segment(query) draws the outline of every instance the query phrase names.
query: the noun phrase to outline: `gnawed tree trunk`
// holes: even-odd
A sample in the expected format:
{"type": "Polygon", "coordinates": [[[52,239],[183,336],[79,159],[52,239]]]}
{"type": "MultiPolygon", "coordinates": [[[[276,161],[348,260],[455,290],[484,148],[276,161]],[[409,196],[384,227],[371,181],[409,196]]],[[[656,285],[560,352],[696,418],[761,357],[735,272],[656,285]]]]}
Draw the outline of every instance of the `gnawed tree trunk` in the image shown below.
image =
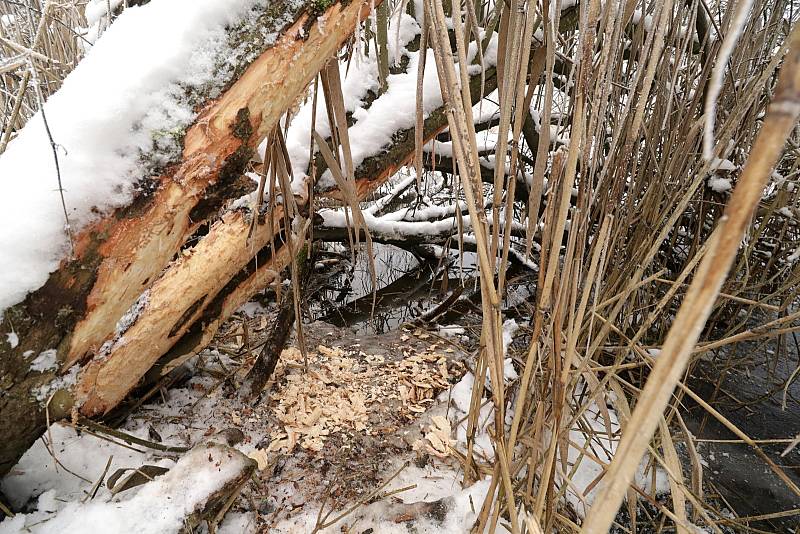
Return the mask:
{"type": "MultiPolygon", "coordinates": [[[[246,237],[252,221],[241,212],[230,213],[215,224],[197,246],[184,250],[185,256],[169,268],[162,277],[164,282],[151,290],[150,297],[162,287],[165,294],[162,302],[169,302],[168,316],[178,321],[163,321],[163,316],[149,310],[159,310],[160,306],[145,307],[134,325],[125,334],[126,339],[138,339],[133,348],[125,344],[113,347],[105,357],[89,364],[77,387],[85,401],[80,412],[89,416],[103,415],[116,406],[150,368],[157,367],[162,376],[204,348],[227,318],[239,307],[276,279],[278,275],[294,258],[294,254],[284,245],[282,211],[280,205],[264,222],[260,221],[249,241],[246,237]],[[215,276],[208,266],[219,262],[219,258],[230,258],[229,269],[223,276],[215,276]],[[188,285],[201,283],[209,297],[198,302],[198,293],[188,285]],[[237,260],[238,270],[232,269],[237,260]]],[[[356,192],[362,200],[380,186],[411,160],[414,150],[414,128],[397,132],[393,137],[393,143],[381,154],[367,158],[356,171],[356,192]]],[[[444,107],[432,112],[424,122],[424,141],[431,141],[448,126],[444,107]]],[[[495,69],[488,69],[483,81],[485,93],[496,89],[495,69]]],[[[480,97],[481,75],[471,78],[471,89],[477,103],[480,97]]],[[[327,196],[338,197],[339,193],[336,189],[321,192],[327,196]]],[[[304,208],[308,198],[298,197],[296,201],[304,208]]],[[[325,171],[322,166],[317,169],[317,177],[325,171]]]]}
{"type": "MultiPolygon", "coordinates": [[[[249,42],[253,49],[263,51],[249,64],[235,70],[220,98],[206,102],[197,120],[185,133],[182,158],[153,181],[155,193],[141,196],[130,205],[82,230],[76,237],[75,256],[51,276],[44,286],[4,313],[3,332],[16,332],[21,342],[15,347],[0,342],[0,418],[3,430],[0,440],[0,474],[5,474],[44,429],[46,417],[44,405],[51,391],[59,386],[57,375],[69,372],[74,377],[73,366],[91,359],[108,361],[109,371],[99,372],[104,367],[94,360],[78,390],[85,398],[59,394],[49,408],[51,418],[64,416],[75,401],[89,400],[84,412],[95,414],[112,407],[149,368],[190,327],[205,305],[242,268],[241,261],[235,266],[216,266],[208,280],[202,275],[208,266],[189,271],[198,262],[188,262],[185,256],[179,257],[165,275],[160,275],[187,240],[205,219],[217,212],[227,198],[237,198],[248,189],[248,181],[240,178],[257,145],[307,86],[328,58],[332,57],[368,11],[368,2],[333,3],[323,14],[319,2],[311,0],[297,7],[292,2],[269,2],[254,23],[232,29],[230,39],[249,42]],[[142,350],[149,356],[116,368],[117,358],[97,354],[106,342],[113,342],[118,321],[148,288],[150,299],[143,299],[145,317],[167,329],[160,337],[144,337],[142,350]],[[168,298],[191,287],[197,313],[178,312],[168,298]],[[30,362],[47,350],[56,350],[59,370],[31,371],[30,362]],[[270,29],[281,33],[274,45],[266,41],[270,29]],[[180,283],[163,291],[165,278],[180,283]],[[116,385],[117,373],[124,375],[123,385],[116,385]],[[104,386],[113,391],[104,396],[104,386]]],[[[136,331],[148,336],[151,331],[137,320],[136,331]]],[[[242,248],[243,259],[252,257],[252,249],[242,248]]]]}
{"type": "MultiPolygon", "coordinates": [[[[184,334],[167,353],[152,353],[151,358],[161,358],[156,365],[162,375],[167,373],[204,348],[211,340],[219,328],[232,313],[277,277],[277,273],[284,269],[294,257],[286,247],[282,246],[282,239],[275,239],[276,248],[280,246],[273,256],[271,249],[271,232],[262,233],[256,232],[254,236],[263,235],[262,240],[251,239],[250,250],[260,251],[256,260],[253,254],[240,256],[240,271],[224,287],[219,289],[216,298],[198,315],[194,323],[183,330],[184,334]]],[[[402,167],[410,162],[414,153],[414,128],[397,132],[393,137],[393,143],[379,155],[367,158],[355,171],[357,195],[362,200],[382,185],[402,167]]],[[[224,249],[230,244],[211,236],[217,233],[245,236],[252,221],[239,212],[213,227],[204,239],[213,239],[219,244],[219,248],[209,249],[203,254],[191,252],[191,259],[199,266],[218,256],[228,254],[224,249]]],[[[424,122],[424,139],[427,143],[446,128],[447,122],[443,107],[433,111],[424,122]]],[[[496,86],[496,77],[494,69],[488,69],[485,78],[485,90],[490,93],[496,86]]],[[[471,80],[471,90],[477,101],[480,90],[481,76],[476,74],[471,80]]],[[[176,310],[189,310],[190,299],[184,299],[181,305],[173,305],[176,310]]],[[[340,191],[333,189],[321,193],[338,199],[340,191]]],[[[282,214],[272,217],[277,226],[281,225],[282,214]]],[[[297,198],[298,203],[305,206],[307,198],[297,198]]],[[[324,166],[317,169],[317,178],[323,174],[324,166]]],[[[135,381],[128,385],[128,391],[135,385],[135,381]]],[[[108,403],[104,411],[113,407],[108,403]]],[[[83,412],[89,416],[97,413],[83,412]]]]}

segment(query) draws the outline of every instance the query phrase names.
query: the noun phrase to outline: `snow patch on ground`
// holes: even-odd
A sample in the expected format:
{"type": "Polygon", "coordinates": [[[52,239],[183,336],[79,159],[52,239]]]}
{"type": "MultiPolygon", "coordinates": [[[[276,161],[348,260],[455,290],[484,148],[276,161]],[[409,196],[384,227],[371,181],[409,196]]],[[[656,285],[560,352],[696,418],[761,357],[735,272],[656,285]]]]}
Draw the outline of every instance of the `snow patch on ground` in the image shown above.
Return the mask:
{"type": "Polygon", "coordinates": [[[7,342],[10,346],[12,350],[13,349],[16,348],[19,344],[19,339],[18,335],[14,332],[11,332],[6,334],[7,342]]]}
{"type": "Polygon", "coordinates": [[[244,304],[237,309],[237,311],[245,314],[248,318],[252,318],[258,315],[262,315],[266,312],[266,308],[258,302],[252,301],[244,304]]]}
{"type": "MultiPolygon", "coordinates": [[[[30,448],[6,477],[2,479],[0,487],[15,508],[19,508],[43,494],[49,492],[58,504],[73,500],[81,500],[91,485],[84,480],[66,472],[63,467],[58,467],[41,439],[30,448]]],[[[59,423],[54,423],[44,435],[45,439],[53,444],[52,450],[63,466],[92,483],[99,478],[109,457],[113,457],[109,474],[122,467],[140,467],[147,455],[84,433],[79,435],[72,427],[59,423]]],[[[169,467],[175,463],[165,458],[160,463],[150,458],[147,462],[169,467]]],[[[111,496],[104,487],[97,495],[101,498],[111,496]]],[[[132,433],[140,437],[147,438],[146,429],[132,433]]]]}
{"type": "MultiPolygon", "coordinates": [[[[144,485],[141,489],[120,501],[115,498],[93,500],[85,502],[78,500],[69,502],[46,521],[59,506],[53,489],[39,496],[39,512],[27,515],[21,514],[0,524],[0,534],[8,534],[22,530],[40,534],[83,533],[112,532],[116,534],[158,534],[177,533],[184,525],[184,519],[203,503],[208,496],[236,478],[248,460],[243,456],[229,455],[224,448],[200,445],[185,455],[165,474],[144,485]]],[[[94,466],[102,465],[95,458],[94,466]]]]}
{"type": "Polygon", "coordinates": [[[462,335],[466,334],[466,330],[464,327],[457,325],[447,325],[443,326],[439,326],[437,330],[437,334],[450,338],[455,338],[460,339],[462,335]]]}
{"type": "MultiPolygon", "coordinates": [[[[396,522],[392,519],[399,514],[399,507],[388,499],[382,499],[370,505],[362,507],[335,524],[318,531],[330,534],[341,532],[362,532],[369,531],[384,534],[407,534],[414,531],[420,534],[467,533],[473,526],[491,484],[490,477],[462,489],[463,474],[447,464],[429,465],[422,468],[411,466],[406,467],[384,488],[387,493],[413,485],[417,486],[395,494],[401,503],[416,506],[437,501],[436,513],[420,514],[413,524],[406,522],[396,522]]],[[[319,515],[319,507],[305,507],[301,513],[278,523],[271,531],[282,534],[299,534],[313,531],[319,515]]],[[[501,525],[496,532],[507,532],[501,525]]]]}
{"type": "MultiPolygon", "coordinates": [[[[597,403],[593,402],[586,408],[581,420],[592,432],[586,432],[586,427],[576,423],[569,431],[570,442],[567,463],[571,470],[570,475],[569,488],[566,493],[567,500],[582,518],[591,506],[604,482],[601,478],[616,452],[621,432],[617,412],[610,406],[604,407],[609,419],[605,418],[597,403]]],[[[652,471],[647,467],[651,457],[646,455],[636,472],[634,482],[638,487],[651,494],[662,495],[669,492],[669,484],[666,472],[656,467],[654,487],[652,471]]],[[[559,476],[560,481],[564,482],[564,476],[559,476]]],[[[573,399],[573,403],[577,404],[577,399],[573,399]]]]}

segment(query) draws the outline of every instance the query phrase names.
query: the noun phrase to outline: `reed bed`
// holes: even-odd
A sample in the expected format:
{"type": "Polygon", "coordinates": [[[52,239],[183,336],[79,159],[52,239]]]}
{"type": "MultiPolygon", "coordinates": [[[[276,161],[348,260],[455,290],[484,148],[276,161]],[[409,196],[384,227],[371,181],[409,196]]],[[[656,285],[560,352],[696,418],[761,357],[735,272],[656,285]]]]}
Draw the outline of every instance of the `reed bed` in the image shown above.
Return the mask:
{"type": "MultiPolygon", "coordinates": [[[[465,460],[465,477],[491,470],[493,485],[474,531],[494,530],[500,520],[513,532],[561,531],[607,532],[625,496],[633,518],[637,492],[659,508],[659,517],[679,532],[693,532],[694,520],[719,533],[720,514],[703,501],[702,479],[688,481],[676,452],[674,435],[681,432],[679,404],[686,395],[702,405],[753,450],[798,497],[798,486],[751,440],[685,384],[686,370],[709,351],[744,339],[747,321],[767,309],[775,320],[757,330],[765,337],[797,330],[796,188],[786,184],[797,171],[798,65],[800,38],[792,5],[779,2],[708,4],[704,2],[581,2],[575,31],[556,32],[564,12],[551,5],[514,1],[496,6],[485,25],[499,20],[499,119],[490,231],[488,223],[476,228],[482,280],[484,322],[479,367],[496,385],[502,381],[501,306],[509,246],[526,247],[540,265],[528,352],[520,357],[521,378],[506,390],[490,391],[496,408],[494,466],[475,466],[469,454],[465,460]],[[577,461],[569,451],[598,457],[597,445],[614,442],[614,459],[594,482],[600,485],[585,519],[566,513],[562,503],[577,461]],[[553,102],[562,103],[557,121],[566,142],[553,151],[548,127],[540,128],[538,147],[525,146],[520,132],[531,102],[546,126],[554,120],[553,102]],[[672,502],[662,504],[632,483],[642,460],[668,473],[672,502]],[[514,175],[526,166],[518,156],[525,148],[533,160],[528,208],[513,205],[514,175]],[[515,214],[529,229],[524,245],[498,231],[500,217],[515,214]],[[532,38],[539,28],[543,44],[532,38]]],[[[482,214],[474,193],[479,165],[466,79],[457,80],[455,63],[465,64],[462,42],[469,40],[469,20],[456,2],[451,8],[457,49],[451,47],[442,3],[425,1],[425,15],[447,104],[453,108],[448,117],[463,190],[473,221],[482,214]]],[[[472,428],[484,395],[479,379],[473,395],[472,428]]]]}

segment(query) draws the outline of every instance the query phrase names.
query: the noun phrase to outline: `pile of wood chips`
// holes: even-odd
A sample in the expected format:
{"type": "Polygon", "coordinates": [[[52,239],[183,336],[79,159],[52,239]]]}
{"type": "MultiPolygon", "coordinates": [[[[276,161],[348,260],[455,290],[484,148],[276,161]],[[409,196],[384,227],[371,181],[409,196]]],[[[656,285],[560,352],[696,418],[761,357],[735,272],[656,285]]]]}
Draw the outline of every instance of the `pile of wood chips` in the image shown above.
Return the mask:
{"type": "Polygon", "coordinates": [[[370,426],[369,414],[391,399],[399,409],[393,408],[395,415],[410,422],[434,402],[435,397],[463,374],[464,365],[460,362],[449,360],[445,354],[454,352],[452,348],[439,349],[435,343],[422,350],[404,347],[402,360],[388,361],[384,356],[365,354],[356,348],[346,352],[341,348],[331,348],[321,345],[308,354],[308,373],[304,372],[303,357],[297,348],[291,347],[284,350],[275,372],[276,385],[272,397],[272,411],[284,427],[273,433],[267,451],[292,451],[298,443],[304,450],[322,451],[327,437],[338,432],[362,432],[372,436],[382,431],[370,426]]]}

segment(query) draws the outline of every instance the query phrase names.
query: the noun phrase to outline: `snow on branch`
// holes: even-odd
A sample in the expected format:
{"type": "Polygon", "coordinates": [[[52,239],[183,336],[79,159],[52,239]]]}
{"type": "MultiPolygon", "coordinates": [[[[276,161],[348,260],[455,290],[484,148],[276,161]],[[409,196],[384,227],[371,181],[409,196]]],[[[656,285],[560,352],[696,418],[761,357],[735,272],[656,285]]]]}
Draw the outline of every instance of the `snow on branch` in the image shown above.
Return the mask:
{"type": "MultiPolygon", "coordinates": [[[[398,18],[393,18],[390,24],[390,36],[399,31],[399,39],[389,39],[390,62],[395,63],[402,57],[408,58],[405,72],[388,75],[388,90],[369,103],[365,102],[368,92],[377,92],[379,86],[376,54],[372,52],[368,57],[356,56],[350,65],[344,64],[340,65],[346,109],[355,122],[349,129],[353,162],[356,168],[368,158],[379,154],[390,145],[396,133],[413,127],[415,121],[417,74],[420,52],[407,50],[406,46],[420,31],[417,21],[405,13],[398,18]]],[[[292,188],[297,192],[303,191],[308,178],[310,146],[310,134],[313,100],[309,98],[292,120],[287,133],[287,150],[291,160],[294,179],[292,188]]],[[[423,82],[423,115],[426,119],[443,104],[433,51],[428,49],[423,82]]],[[[325,105],[320,91],[315,127],[322,137],[330,137],[330,126],[323,110],[325,105]]],[[[493,34],[483,58],[483,69],[494,67],[497,59],[497,35],[493,34]]],[[[477,43],[470,42],[467,58],[470,63],[467,68],[471,77],[480,74],[482,66],[474,63],[477,53],[477,43]]],[[[316,184],[321,190],[332,189],[335,185],[330,171],[325,171],[316,184]]]]}

